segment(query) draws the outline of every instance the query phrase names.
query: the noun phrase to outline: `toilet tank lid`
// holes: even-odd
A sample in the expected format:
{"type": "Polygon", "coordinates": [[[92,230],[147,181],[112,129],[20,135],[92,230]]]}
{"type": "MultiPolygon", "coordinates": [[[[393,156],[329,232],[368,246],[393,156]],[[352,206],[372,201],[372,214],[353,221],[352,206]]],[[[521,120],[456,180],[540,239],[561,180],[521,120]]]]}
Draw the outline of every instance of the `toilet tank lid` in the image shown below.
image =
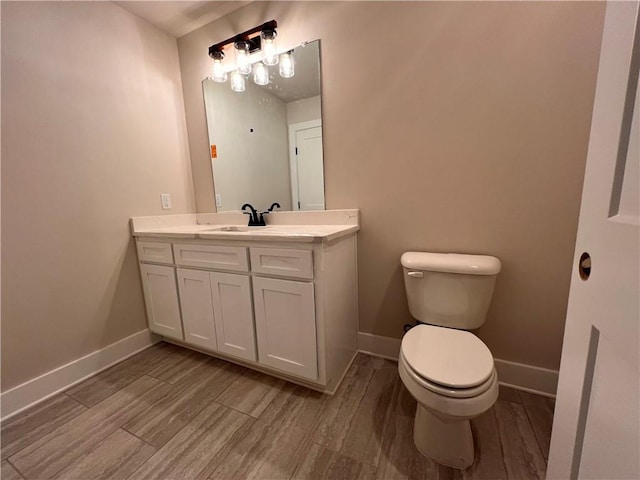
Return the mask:
{"type": "Polygon", "coordinates": [[[494,275],[500,272],[501,268],[501,263],[499,259],[493,256],[450,253],[406,252],[401,257],[401,262],[402,266],[409,269],[418,270],[451,273],[478,275],[494,275]]]}

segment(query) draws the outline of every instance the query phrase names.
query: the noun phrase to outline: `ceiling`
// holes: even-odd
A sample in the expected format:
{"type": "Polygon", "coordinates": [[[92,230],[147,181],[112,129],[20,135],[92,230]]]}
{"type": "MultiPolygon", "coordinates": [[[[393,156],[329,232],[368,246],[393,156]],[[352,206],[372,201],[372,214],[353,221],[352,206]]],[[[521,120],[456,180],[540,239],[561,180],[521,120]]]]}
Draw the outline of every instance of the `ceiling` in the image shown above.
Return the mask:
{"type": "Polygon", "coordinates": [[[312,42],[304,46],[296,47],[294,51],[295,69],[295,76],[292,78],[281,78],[278,73],[278,67],[270,67],[270,83],[266,86],[261,87],[282,100],[286,103],[319,95],[321,94],[320,87],[319,52],[318,42],[312,42]]]}
{"type": "Polygon", "coordinates": [[[118,5],[133,14],[144,19],[169,34],[177,38],[201,27],[251,2],[249,1],[113,1],[118,5]]]}

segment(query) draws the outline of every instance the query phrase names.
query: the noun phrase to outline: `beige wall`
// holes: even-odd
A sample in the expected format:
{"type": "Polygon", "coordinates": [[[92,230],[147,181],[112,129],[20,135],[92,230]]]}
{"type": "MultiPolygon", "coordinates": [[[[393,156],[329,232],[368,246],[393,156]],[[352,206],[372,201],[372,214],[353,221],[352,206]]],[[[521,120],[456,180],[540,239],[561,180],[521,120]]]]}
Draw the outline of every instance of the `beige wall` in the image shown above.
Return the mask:
{"type": "Polygon", "coordinates": [[[178,40],[197,208],[202,212],[214,210],[213,194],[200,82],[209,72],[207,46],[274,17],[280,25],[278,40],[284,49],[306,40],[321,39],[326,200],[327,208],[361,208],[362,229],[359,235],[359,319],[361,331],[400,338],[403,324],[411,321],[405,301],[399,258],[403,251],[414,250],[494,254],[504,262],[488,318],[480,333],[497,358],[557,369],[559,362],[604,11],[604,3],[512,2],[372,2],[276,2],[251,4],[178,40]]]}
{"type": "Polygon", "coordinates": [[[169,213],[192,212],[194,206],[176,40],[109,2],[2,2],[2,385],[2,391],[146,328],[146,319],[135,252],[128,229],[128,218],[137,215],[161,214],[159,193],[171,193],[174,207],[169,213]]]}

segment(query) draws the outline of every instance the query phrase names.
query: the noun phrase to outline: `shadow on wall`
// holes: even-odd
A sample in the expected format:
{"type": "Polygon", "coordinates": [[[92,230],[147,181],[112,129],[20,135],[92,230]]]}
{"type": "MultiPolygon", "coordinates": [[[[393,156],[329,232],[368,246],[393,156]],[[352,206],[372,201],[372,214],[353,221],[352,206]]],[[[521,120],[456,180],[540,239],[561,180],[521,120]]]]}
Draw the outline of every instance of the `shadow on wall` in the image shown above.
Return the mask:
{"type": "MultiPolygon", "coordinates": [[[[375,334],[395,338],[401,338],[404,334],[403,326],[408,323],[415,323],[416,321],[411,315],[408,308],[404,283],[403,269],[400,263],[400,254],[397,257],[397,266],[393,271],[392,275],[389,279],[387,286],[384,290],[384,295],[379,301],[379,307],[376,311],[376,315],[373,321],[375,327],[372,333],[375,334]],[[390,327],[394,329],[391,332],[390,327]]],[[[360,295],[361,310],[363,303],[369,303],[372,301],[360,295]]]]}
{"type": "Polygon", "coordinates": [[[103,324],[103,345],[109,345],[125,337],[147,328],[147,323],[141,279],[139,271],[135,242],[130,236],[127,243],[119,258],[112,276],[108,284],[93,321],[95,325],[103,324]]]}

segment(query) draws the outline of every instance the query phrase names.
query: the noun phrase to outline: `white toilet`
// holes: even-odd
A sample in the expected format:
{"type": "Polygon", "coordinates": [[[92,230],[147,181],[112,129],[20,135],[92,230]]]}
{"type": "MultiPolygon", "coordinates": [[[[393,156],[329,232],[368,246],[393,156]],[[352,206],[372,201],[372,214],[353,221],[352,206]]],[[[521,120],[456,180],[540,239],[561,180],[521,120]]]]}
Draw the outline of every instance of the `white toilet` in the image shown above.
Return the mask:
{"type": "Polygon", "coordinates": [[[490,256],[417,252],[405,252],[401,259],[410,314],[421,323],[406,333],[402,341],[398,369],[403,383],[418,403],[414,427],[414,442],[421,453],[439,463],[456,468],[466,468],[474,462],[474,450],[470,420],[488,410],[496,401],[498,394],[498,381],[491,352],[479,338],[466,330],[478,329],[484,322],[493,292],[496,278],[501,268],[501,261],[490,256]]]}

